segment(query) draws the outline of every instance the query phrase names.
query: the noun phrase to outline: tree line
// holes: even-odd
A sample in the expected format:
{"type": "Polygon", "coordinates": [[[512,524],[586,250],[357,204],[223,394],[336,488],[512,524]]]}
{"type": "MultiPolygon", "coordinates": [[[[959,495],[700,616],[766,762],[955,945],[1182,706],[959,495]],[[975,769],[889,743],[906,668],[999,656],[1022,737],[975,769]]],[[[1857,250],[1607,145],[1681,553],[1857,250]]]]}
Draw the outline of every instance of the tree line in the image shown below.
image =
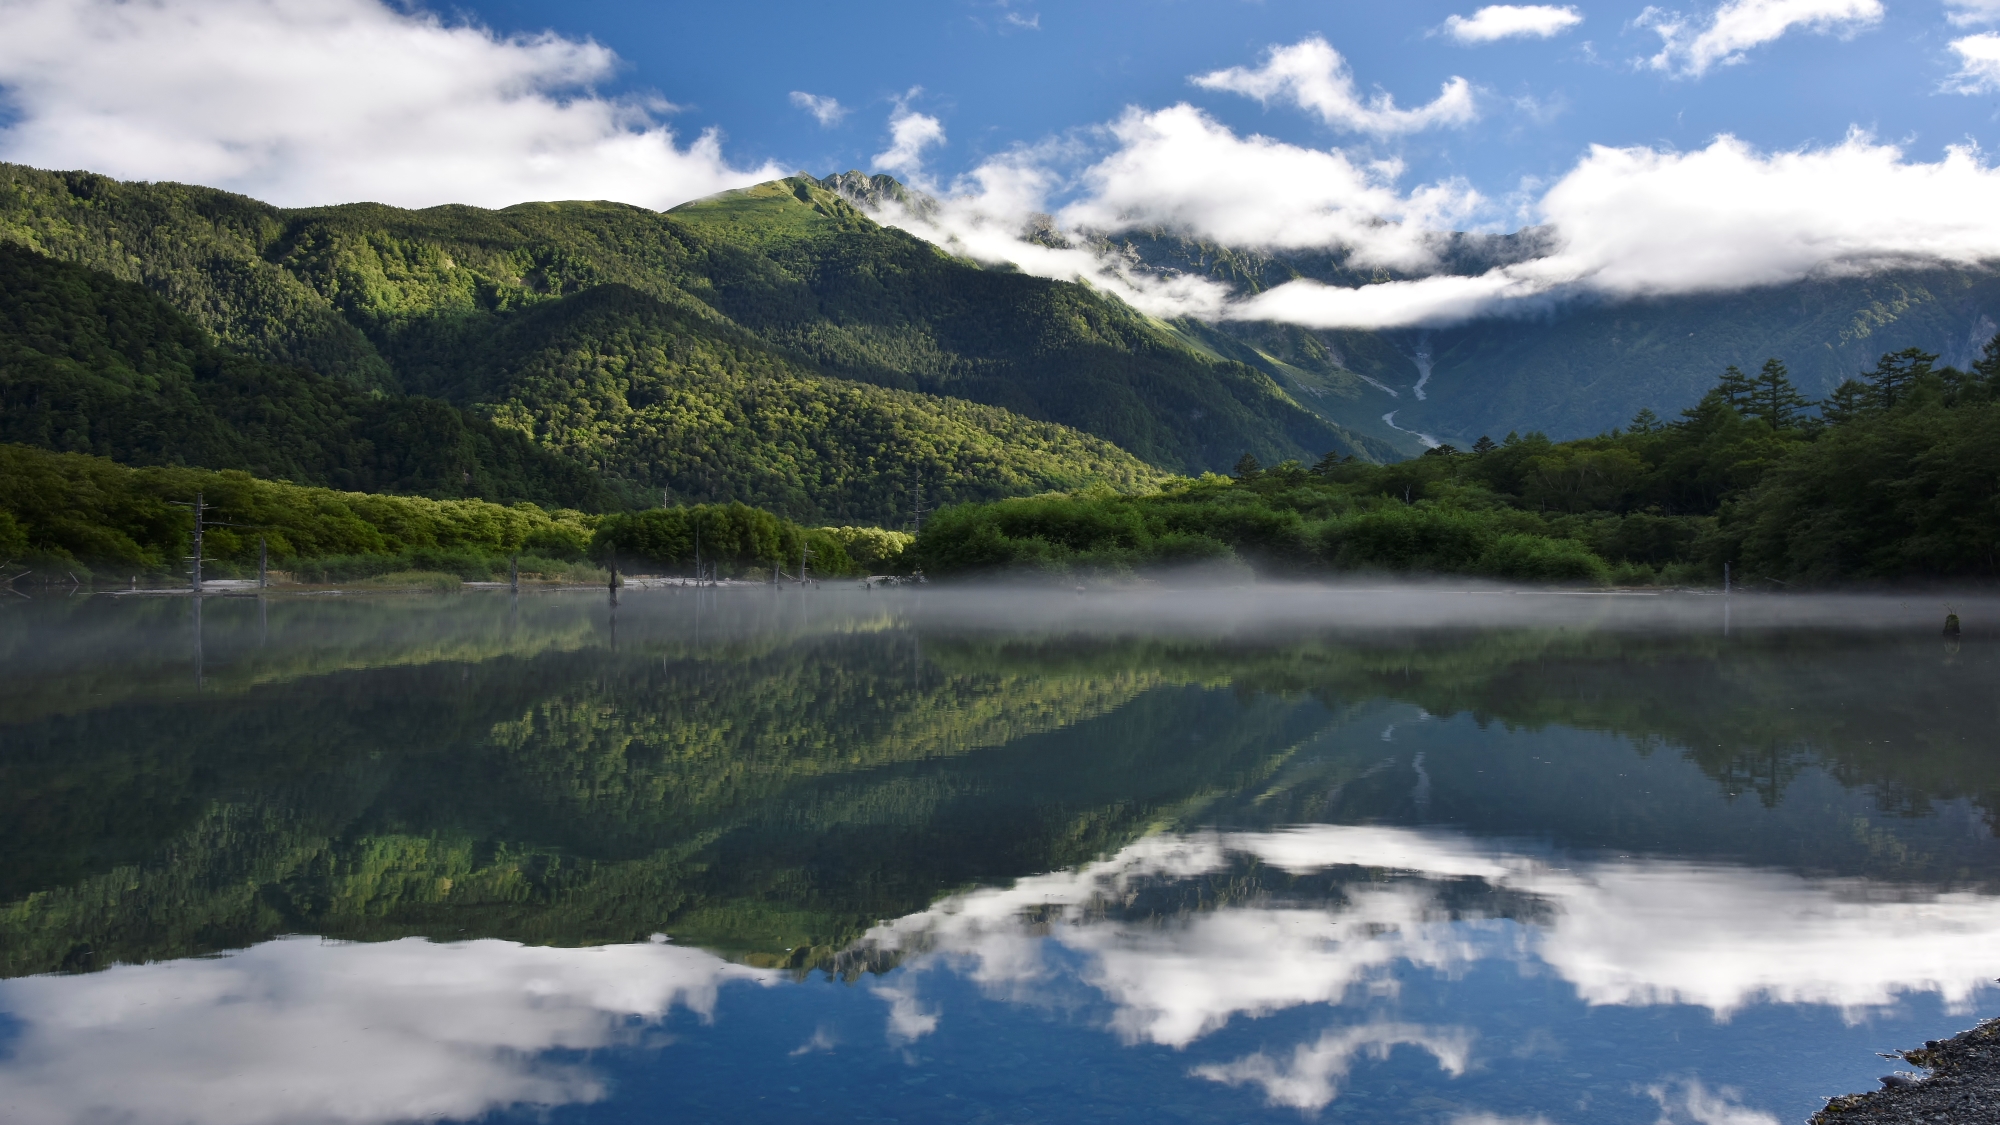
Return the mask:
{"type": "Polygon", "coordinates": [[[1182,479],[1143,497],[1097,490],[947,509],[929,522],[912,555],[933,576],[1011,570],[1118,572],[1173,563],[1235,563],[1291,574],[1367,571],[1458,574],[1585,583],[1664,584],[1714,582],[1726,563],[1751,582],[1824,584],[1867,579],[1978,579],[2000,573],[2000,336],[1967,371],[1938,363],[1938,355],[1913,348],[1891,353],[1817,403],[1808,402],[1775,357],[1750,374],[1731,365],[1701,400],[1670,422],[1644,409],[1627,426],[1592,438],[1557,443],[1538,433],[1481,439],[1465,451],[1444,444],[1408,461],[1378,466],[1333,453],[1309,467],[1292,460],[1267,469],[1247,454],[1232,475],[1182,479]]]}
{"type": "Polygon", "coordinates": [[[185,504],[199,496],[207,509],[202,551],[207,575],[219,578],[254,573],[262,550],[274,566],[307,581],[342,581],[407,571],[451,573],[465,580],[494,580],[516,565],[531,573],[566,574],[578,563],[614,564],[629,572],[693,573],[697,543],[705,572],[719,576],[768,575],[776,566],[795,576],[802,548],[811,574],[830,577],[893,570],[912,536],[870,527],[811,528],[744,504],[699,505],[603,515],[529,504],[358,493],[258,479],[245,472],[166,467],[127,467],[99,457],[0,443],[0,580],[27,572],[79,580],[178,580],[187,573],[194,518],[185,504]]]}

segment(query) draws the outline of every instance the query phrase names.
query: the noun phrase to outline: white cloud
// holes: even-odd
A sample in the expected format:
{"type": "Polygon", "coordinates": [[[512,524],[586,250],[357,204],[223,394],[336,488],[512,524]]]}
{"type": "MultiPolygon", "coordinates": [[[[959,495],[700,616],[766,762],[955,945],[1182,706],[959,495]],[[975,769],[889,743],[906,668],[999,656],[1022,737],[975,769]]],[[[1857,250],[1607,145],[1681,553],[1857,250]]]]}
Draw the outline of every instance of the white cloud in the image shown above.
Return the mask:
{"type": "MultiPolygon", "coordinates": [[[[937,957],[962,968],[989,996],[1048,1003],[1066,972],[1098,991],[1113,1008],[1109,1026],[1124,1040],[1184,1048],[1237,1020],[1310,1004],[1340,1005],[1393,986],[1398,964],[1458,978],[1482,962],[1532,962],[1568,982],[1581,1002],[1596,1006],[1695,1005],[1725,1018],[1756,1002],[1826,1005],[1855,1017],[1916,992],[1938,995],[1952,1010],[1964,1010],[1988,976],[1983,951],[2000,938],[2000,899],[1968,893],[1884,897],[1862,880],[1814,880],[1784,872],[1653,860],[1604,860],[1558,867],[1500,844],[1443,832],[1369,826],[1314,826],[1275,832],[1154,836],[1096,864],[950,897],[927,911],[878,926],[864,940],[879,948],[903,951],[913,973],[937,957]],[[1172,926],[1122,923],[1113,908],[1137,888],[1219,872],[1242,855],[1299,875],[1342,865],[1411,877],[1348,881],[1336,906],[1255,904],[1201,912],[1172,926]],[[1500,920],[1460,919],[1441,904],[1442,888],[1470,878],[1548,906],[1544,919],[1523,928],[1500,920]]],[[[1458,1029],[1376,1025],[1351,1026],[1287,1055],[1252,1056],[1204,1075],[1220,1081],[1256,1082],[1283,1105],[1323,1106],[1358,1053],[1404,1042],[1423,1046],[1452,1074],[1466,1067],[1470,1040],[1458,1029]]],[[[1675,1103],[1702,1121],[1720,1111],[1717,1097],[1686,1089],[1675,1103]]]]}
{"type": "Polygon", "coordinates": [[[1008,11],[1005,16],[1005,21],[1011,25],[1026,30],[1041,31],[1038,13],[1025,16],[1016,12],[1008,11]]]}
{"type": "Polygon", "coordinates": [[[1946,6],[1951,10],[1947,17],[1949,22],[1956,26],[1969,26],[2000,22],[2000,0],[1946,0],[1946,6]]]}
{"type": "Polygon", "coordinates": [[[1646,62],[1651,68],[1697,78],[1714,65],[1729,65],[1742,62],[1748,49],[1776,40],[1796,27],[1820,33],[1836,32],[1850,34],[1878,23],[1885,13],[1881,0],[1728,0],[1703,25],[1676,11],[1647,7],[1633,24],[1655,31],[1662,39],[1662,49],[1646,62]]]}
{"type": "Polygon", "coordinates": [[[588,1064],[537,1059],[541,1051],[585,1051],[625,1043],[676,1006],[712,1014],[720,985],[730,981],[778,982],[780,974],[741,967],[696,950],[660,943],[587,949],[527,947],[494,940],[435,945],[417,938],[364,945],[287,938],[223,957],[119,967],[85,976],[21,978],[0,983],[0,1005],[20,1026],[0,1064],[0,1099],[14,1125],[69,1125],[81,1121],[117,1121],[133,1125],[260,1125],[301,1122],[371,1125],[396,1121],[473,1118],[511,1106],[549,1107],[598,1101],[608,1090],[588,1064]]]}
{"type": "Polygon", "coordinates": [[[940,195],[937,210],[915,215],[892,205],[879,210],[876,217],[976,260],[1007,263],[1041,276],[1089,280],[1155,316],[1228,316],[1229,290],[1201,276],[1152,274],[1130,259],[1089,249],[1091,237],[1133,229],[1170,228],[1219,243],[1273,249],[1347,246],[1357,264],[1420,270],[1436,265],[1429,244],[1432,231],[1462,226],[1480,212],[1486,201],[1462,182],[1427,185],[1404,193],[1394,186],[1401,169],[1395,162],[1358,162],[1340,150],[1314,150],[1257,136],[1239,137],[1198,109],[1184,104],[1153,112],[1132,109],[1084,142],[1060,142],[1024,149],[989,160],[940,195]],[[1021,238],[1025,225],[1048,220],[1077,238],[1072,248],[1051,247],[1021,238]]]}
{"type": "Polygon", "coordinates": [[[919,94],[919,89],[913,89],[898,101],[890,119],[890,147],[873,157],[874,168],[903,174],[907,179],[920,176],[923,164],[922,154],[927,147],[945,142],[945,132],[938,118],[910,110],[907,100],[919,94]]]}
{"type": "Polygon", "coordinates": [[[1116,150],[1082,172],[1083,198],[1062,209],[1059,218],[1070,227],[1109,230],[1170,226],[1227,245],[1279,249],[1343,245],[1357,248],[1365,264],[1419,267],[1432,261],[1423,241],[1426,231],[1455,225],[1475,214],[1483,200],[1466,185],[1453,183],[1402,194],[1393,186],[1401,167],[1393,163],[1358,164],[1344,152],[1309,149],[1258,136],[1240,137],[1193,106],[1181,105],[1150,113],[1131,110],[1107,128],[1116,150]]]}
{"type": "Polygon", "coordinates": [[[616,55],[598,44],[553,35],[506,37],[369,0],[0,0],[0,89],[16,119],[0,132],[0,158],[43,167],[84,167],[123,178],[182,180],[223,187],[287,205],[373,200],[409,206],[461,203],[497,206],[529,200],[610,199],[658,208],[783,174],[776,166],[740,169],[724,160],[718,135],[710,131],[684,147],[653,115],[667,106],[596,96],[589,88],[616,70],[616,55]]]}
{"type": "Polygon", "coordinates": [[[919,1001],[907,975],[902,986],[878,982],[871,987],[871,993],[890,1004],[887,1029],[889,1041],[895,1044],[906,1044],[930,1034],[936,1029],[939,1017],[936,1012],[926,1010],[919,1001]]]}
{"type": "Polygon", "coordinates": [[[807,111],[824,127],[830,127],[838,124],[850,111],[834,97],[817,95],[801,91],[792,91],[789,96],[793,105],[807,111]]]}
{"type": "Polygon", "coordinates": [[[1661,1107],[1657,1125],[1678,1125],[1683,1121],[1698,1125],[1780,1125],[1774,1115],[1737,1104],[1740,1094],[1733,1088],[1723,1087],[1711,1092],[1698,1080],[1691,1079],[1679,1083],[1671,1090],[1666,1084],[1649,1086],[1647,1092],[1661,1107]]]}
{"type": "Polygon", "coordinates": [[[2000,33],[1989,32],[1964,37],[1951,42],[1950,47],[1961,58],[1960,70],[1947,81],[1946,89],[1952,92],[1975,94],[2000,90],[2000,33]]]}
{"type": "Polygon", "coordinates": [[[1462,1029],[1380,1022],[1328,1030],[1315,1042],[1297,1046],[1288,1059],[1277,1059],[1262,1050],[1232,1063],[1197,1066],[1192,1074],[1232,1086],[1254,1084],[1263,1086],[1269,1103],[1315,1112],[1334,1100],[1356,1057],[1364,1052],[1378,1060],[1387,1058],[1392,1047],[1403,1045],[1417,1046],[1433,1055],[1441,1069],[1455,1077],[1465,1072],[1470,1050],[1471,1035],[1462,1029]]]}
{"type": "Polygon", "coordinates": [[[1154,315],[1286,322],[1328,329],[1444,324],[1575,297],[1630,298],[1727,291],[1900,265],[2000,261],[2000,220],[1988,203],[2000,193],[2000,174],[1972,147],[1955,147],[1928,164],[1857,132],[1835,146],[1765,154],[1728,135],[1692,152],[1594,146],[1572,170],[1524,206],[1517,219],[1542,228],[1551,253],[1476,276],[1437,275],[1432,246],[1442,231],[1495,228],[1500,207],[1458,181],[1402,187],[1400,165],[1235,133],[1192,106],[1134,110],[1083,138],[1024,149],[990,160],[943,193],[937,213],[914,217],[891,209],[877,217],[979,260],[1007,262],[1041,276],[1088,279],[1154,315]],[[1120,253],[1092,251],[1093,237],[1162,228],[1225,245],[1266,250],[1344,249],[1354,265],[1397,269],[1405,278],[1351,289],[1298,280],[1244,299],[1202,276],[1152,274],[1120,253]],[[1051,223],[1072,238],[1068,250],[1021,239],[1030,222],[1051,223]]]}
{"type": "Polygon", "coordinates": [[[1548,38],[1583,23],[1583,17],[1574,7],[1545,5],[1490,5],[1479,9],[1470,17],[1453,15],[1444,22],[1443,32],[1462,44],[1482,44],[1513,37],[1548,38]]]}
{"type": "Polygon", "coordinates": [[[1456,76],[1444,83],[1437,98],[1422,107],[1399,109],[1390,94],[1379,91],[1365,102],[1343,57],[1323,39],[1314,37],[1289,46],[1271,48],[1261,68],[1234,67],[1194,77],[1191,81],[1204,88],[1244,94],[1267,104],[1275,98],[1288,98],[1300,108],[1313,112],[1329,125],[1347,131],[1387,136],[1414,132],[1442,125],[1466,125],[1478,118],[1470,83],[1456,76]]]}

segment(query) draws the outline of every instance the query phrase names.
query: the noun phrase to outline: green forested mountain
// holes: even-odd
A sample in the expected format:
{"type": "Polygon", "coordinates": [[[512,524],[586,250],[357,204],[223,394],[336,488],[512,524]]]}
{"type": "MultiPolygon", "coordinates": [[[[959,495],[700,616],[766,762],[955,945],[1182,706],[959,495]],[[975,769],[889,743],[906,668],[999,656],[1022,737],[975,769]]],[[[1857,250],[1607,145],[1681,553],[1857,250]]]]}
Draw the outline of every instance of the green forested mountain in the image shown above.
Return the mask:
{"type": "Polygon", "coordinates": [[[807,176],[729,194],[663,214],[607,203],[526,204],[494,212],[463,206],[410,211],[370,204],[288,210],[208,189],[0,166],[0,239],[146,288],[172,304],[229,351],[312,372],[362,391],[432,395],[533,437],[542,447],[600,472],[630,497],[752,501],[801,517],[900,522],[919,501],[971,499],[1096,483],[1130,485],[1159,473],[1224,467],[1247,450],[1270,460],[1341,450],[1370,460],[1395,455],[1389,446],[1348,434],[1305,409],[1260,370],[1219,356],[1083,286],[982,269],[874,222],[807,176]]]}
{"type": "Polygon", "coordinates": [[[1081,286],[995,270],[977,270],[902,232],[883,230],[819,182],[800,177],[684,205],[669,214],[707,238],[758,249],[757,258],[719,256],[707,271],[715,306],[769,338],[811,357],[823,367],[854,378],[974,399],[1101,434],[1152,463],[1185,472],[1221,467],[1259,446],[1314,451],[1323,446],[1375,457],[1387,450],[1342,434],[1297,404],[1268,377],[1245,364],[1204,356],[1159,324],[1081,286]]]}
{"type": "Polygon", "coordinates": [[[444,497],[475,496],[597,510],[614,501],[601,482],[583,468],[540,447],[520,433],[437,400],[364,392],[350,383],[220,349],[200,326],[139,285],[0,242],[0,439],[54,450],[110,456],[128,464],[215,466],[353,491],[412,492],[444,497]]]}

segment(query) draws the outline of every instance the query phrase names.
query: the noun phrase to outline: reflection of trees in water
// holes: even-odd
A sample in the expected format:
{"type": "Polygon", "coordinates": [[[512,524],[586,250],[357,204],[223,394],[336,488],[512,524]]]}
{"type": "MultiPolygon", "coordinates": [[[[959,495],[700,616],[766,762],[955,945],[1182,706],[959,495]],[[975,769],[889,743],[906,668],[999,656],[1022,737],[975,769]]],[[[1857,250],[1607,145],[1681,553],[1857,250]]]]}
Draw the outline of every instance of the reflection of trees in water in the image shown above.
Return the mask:
{"type": "MultiPolygon", "coordinates": [[[[0,698],[11,720],[0,781],[0,968],[11,974],[236,947],[284,931],[357,938],[498,936],[564,944],[633,940],[659,929],[766,964],[827,965],[873,922],[922,909],[945,891],[1094,860],[1164,823],[1454,820],[1482,833],[1551,835],[1579,846],[1657,848],[1896,878],[1945,879],[1956,854],[1919,837],[1923,824],[1795,815],[1783,795],[1812,769],[1871,792],[1879,810],[1911,818],[1962,795],[1995,809],[2000,766],[1982,751],[1990,660],[1861,638],[1638,637],[1558,630],[1316,638],[1306,642],[917,637],[888,618],[814,620],[808,598],[746,597],[695,620],[692,595],[671,615],[637,599],[620,613],[617,651],[575,608],[529,601],[517,620],[476,598],[353,607],[283,606],[272,635],[315,637],[314,645],[255,649],[248,603],[210,614],[212,667],[198,699],[178,649],[174,604],[145,608],[161,635],[108,661],[138,674],[100,698],[61,690],[94,649],[133,635],[72,609],[80,633],[0,698]],[[1409,751],[1374,738],[1385,700],[1549,737],[1433,742],[1420,801],[1409,751]],[[1564,735],[1565,727],[1625,736],[1645,758],[1685,757],[1710,779],[1699,792],[1622,792],[1602,743],[1564,735]],[[1724,797],[1772,811],[1764,835],[1719,836],[1724,797]]],[[[1234,870],[1190,883],[1139,887],[1125,909],[1163,920],[1217,903],[1323,892],[1277,872],[1234,870]]],[[[1480,900],[1469,911],[1529,912],[1480,900]]]]}
{"type": "Polygon", "coordinates": [[[13,857],[0,933],[7,973],[86,967],[237,946],[283,931],[372,939],[413,933],[571,943],[642,939],[655,929],[800,966],[820,960],[879,918],[910,912],[955,886],[1075,863],[1116,848],[1189,802],[1246,783],[1280,747],[1312,729],[1296,707],[1274,702],[1241,714],[1233,698],[1198,691],[1143,696],[1159,679],[1129,672],[1040,676],[915,667],[909,634],[879,631],[728,646],[719,656],[665,643],[348,671],[193,701],[142,702],[13,725],[0,847],[13,857]],[[1189,729],[1217,732],[1201,757],[1182,753],[1189,729]],[[1114,725],[1081,741],[1060,736],[1096,718],[1114,725]]]}
{"type": "Polygon", "coordinates": [[[1119,667],[1150,670],[1170,680],[1232,685],[1242,692],[1308,693],[1334,708],[1387,698],[1413,704],[1438,717],[1468,714],[1479,722],[1531,730],[1560,727],[1611,732],[1631,739],[1643,755],[1670,748],[1698,766],[1732,799],[1751,795],[1769,808],[1804,770],[1821,769],[1848,787],[1870,786],[1883,814],[1927,816],[1934,801],[1970,798],[1992,817],[2000,811],[2000,761],[1987,751],[1999,713],[1990,694],[2000,661],[1987,652],[1947,653],[1932,637],[1912,640],[1821,632],[1742,636],[1648,635],[1570,630],[1486,630],[1401,638],[1376,632],[1292,644],[1156,639],[1109,642],[1021,639],[937,648],[941,663],[996,669],[1119,667]]]}

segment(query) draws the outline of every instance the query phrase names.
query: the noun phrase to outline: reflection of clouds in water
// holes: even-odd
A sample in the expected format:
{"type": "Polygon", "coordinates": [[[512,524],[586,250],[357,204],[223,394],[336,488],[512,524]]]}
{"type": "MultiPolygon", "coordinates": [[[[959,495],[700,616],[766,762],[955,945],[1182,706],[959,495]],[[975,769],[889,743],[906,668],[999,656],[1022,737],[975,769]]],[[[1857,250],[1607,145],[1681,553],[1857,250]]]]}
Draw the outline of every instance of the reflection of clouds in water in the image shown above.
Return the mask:
{"type": "Polygon", "coordinates": [[[1660,1115],[1655,1125],[1680,1125],[1683,1121],[1695,1125],[1778,1125],[1778,1120],[1770,1114],[1738,1105],[1739,1092],[1726,1086],[1710,1092],[1699,1080],[1691,1079],[1672,1086],[1656,1085],[1648,1087],[1647,1092],[1660,1106],[1660,1115]]]}
{"type": "Polygon", "coordinates": [[[888,1034],[892,1043],[906,1044],[933,1032],[938,1024],[938,1013],[924,1010],[916,995],[913,981],[906,975],[901,986],[878,982],[872,989],[873,994],[889,1003],[888,1034]]]}
{"type": "Polygon", "coordinates": [[[1859,880],[1815,880],[1775,871],[1647,860],[1603,860],[1562,867],[1500,845],[1439,832],[1368,826],[1315,826],[1275,832],[1152,837],[1096,865],[952,897],[931,910],[876,928],[868,939],[879,947],[935,951],[964,964],[990,995],[1027,1000],[1053,976],[1040,935],[1085,956],[1079,975],[1113,1004],[1112,1025],[1126,1040],[1185,1046],[1241,1015],[1259,1015],[1302,1004],[1339,1002],[1358,986],[1377,992],[1394,987],[1389,971],[1400,962],[1452,975],[1482,960],[1540,960],[1594,1005],[1690,1004],[1707,1007],[1719,1018],[1756,1001],[1831,1005],[1854,1015],[1912,992],[1932,992],[1962,1009],[1985,979],[2000,926],[2000,899],[1972,894],[1884,895],[1889,888],[1859,880]],[[1129,923],[1117,915],[1143,888],[1218,872],[1245,855],[1297,875],[1346,866],[1410,872],[1413,877],[1387,882],[1349,881],[1338,904],[1264,901],[1129,923]],[[1475,880],[1534,908],[1535,924],[1522,928],[1489,918],[1455,921],[1440,897],[1445,880],[1475,880]]]}
{"type": "Polygon", "coordinates": [[[1364,1052],[1378,1060],[1387,1058],[1392,1047],[1400,1045],[1417,1046],[1433,1055],[1441,1069],[1455,1077],[1466,1071],[1472,1036],[1462,1028],[1431,1028],[1385,1021],[1325,1031],[1316,1042],[1297,1046],[1288,1060],[1275,1059],[1263,1050],[1230,1063],[1194,1067],[1192,1074],[1232,1086],[1252,1084],[1263,1086],[1269,1103],[1311,1110],[1322,1108],[1337,1096],[1340,1081],[1346,1077],[1356,1057],[1364,1052]]]}
{"type": "Polygon", "coordinates": [[[602,1047],[636,1036],[635,1021],[658,1019],[677,1003],[707,1017],[723,981],[776,979],[695,950],[657,943],[589,949],[538,948],[491,940],[442,945],[412,939],[372,944],[339,944],[288,938],[220,958],[120,967],[85,976],[23,978],[0,983],[0,1008],[24,1024],[0,1068],[0,1104],[19,1125],[96,1120],[149,1124],[248,1125],[259,1122],[379,1122],[432,1117],[470,1117],[507,1105],[557,1105],[599,1100],[606,1090],[585,1066],[534,1059],[538,1051],[602,1047]]]}
{"type": "Polygon", "coordinates": [[[1954,1011],[1963,1012],[1993,966],[1995,941],[2000,939],[2000,900],[1975,894],[1945,894],[1890,901],[1870,901],[1870,885],[1859,880],[1813,881],[1777,872],[1654,863],[1593,866],[1568,887],[1550,879],[1534,889],[1558,898],[1564,913],[1535,949],[1592,1004],[1686,1003],[1711,1008],[1720,1019],[1752,1001],[1835,1005],[1857,1018],[1863,1009],[1890,1004],[1902,993],[1937,992],[1954,1011]]]}

